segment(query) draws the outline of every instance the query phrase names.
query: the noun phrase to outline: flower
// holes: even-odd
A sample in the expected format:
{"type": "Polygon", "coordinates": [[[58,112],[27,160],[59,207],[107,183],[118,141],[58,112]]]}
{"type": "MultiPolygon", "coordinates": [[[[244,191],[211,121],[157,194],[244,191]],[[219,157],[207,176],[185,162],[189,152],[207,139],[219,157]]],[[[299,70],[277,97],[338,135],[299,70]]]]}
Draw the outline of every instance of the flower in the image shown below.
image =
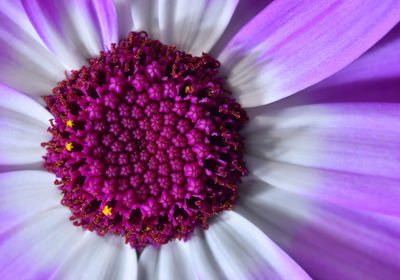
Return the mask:
{"type": "MultiPolygon", "coordinates": [[[[162,1],[106,0],[10,1],[0,3],[0,211],[0,272],[4,279],[317,279],[397,279],[400,272],[398,253],[400,248],[399,193],[400,132],[399,87],[400,2],[396,0],[307,1],[291,0],[261,1],[162,1]],[[186,242],[174,240],[158,247],[148,245],[140,253],[123,243],[122,237],[109,235],[103,237],[75,226],[69,219],[72,211],[60,204],[61,194],[54,185],[55,176],[42,168],[45,151],[40,144],[53,138],[46,132],[53,115],[45,109],[42,97],[49,94],[65,76],[87,64],[87,59],[99,56],[100,51],[109,51],[112,44],[126,38],[130,31],[144,31],[152,38],[197,56],[207,51],[221,62],[221,76],[226,77],[226,86],[248,114],[249,120],[242,132],[246,147],[244,156],[249,174],[239,186],[239,195],[232,211],[225,211],[209,219],[209,229],[196,228],[186,242]]],[[[116,205],[106,204],[98,211],[111,218],[116,212],[116,205]]],[[[185,175],[189,177],[199,173],[199,166],[187,165],[185,175]]],[[[87,109],[95,119],[100,111],[94,101],[87,109]]],[[[66,153],[81,147],[72,141],[65,143],[66,153]]],[[[91,172],[102,172],[102,162],[92,162],[91,172]]],[[[66,130],[73,129],[78,120],[67,119],[64,126],[66,130]]],[[[157,213],[156,202],[149,200],[146,211],[157,213]]],[[[182,88],[185,95],[197,90],[186,83],[182,88]]],[[[168,147],[167,135],[155,145],[168,147]]],[[[152,172],[145,177],[131,179],[154,181],[152,172]]],[[[110,84],[117,93],[121,84],[117,81],[110,84]]],[[[153,89],[152,98],[160,99],[157,89],[153,89]]],[[[198,154],[208,154],[200,144],[198,154]]],[[[160,172],[168,174],[168,166],[163,166],[160,172]]],[[[125,125],[134,127],[133,123],[126,119],[125,125]]],[[[189,139],[198,139],[194,131],[189,139]]],[[[156,76],[158,67],[150,71],[156,76]]],[[[202,129],[209,126],[204,119],[202,129]]],[[[177,161],[177,169],[185,167],[177,161]]],[[[191,157],[188,151],[182,159],[191,157]]],[[[192,192],[198,184],[193,181],[192,192]]],[[[187,141],[181,137],[176,143],[187,141]]],[[[165,135],[173,133],[166,128],[165,135]]],[[[165,193],[163,203],[169,199],[165,193]]],[[[125,169],[124,175],[133,171],[125,169]]]]}

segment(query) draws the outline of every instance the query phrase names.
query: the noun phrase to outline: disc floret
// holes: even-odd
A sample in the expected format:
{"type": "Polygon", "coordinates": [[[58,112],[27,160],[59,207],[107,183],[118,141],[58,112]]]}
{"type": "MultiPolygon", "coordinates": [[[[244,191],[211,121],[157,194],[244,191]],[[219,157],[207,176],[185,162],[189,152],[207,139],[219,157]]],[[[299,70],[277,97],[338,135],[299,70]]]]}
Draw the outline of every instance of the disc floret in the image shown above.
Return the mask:
{"type": "Polygon", "coordinates": [[[49,129],[53,136],[49,142],[41,144],[48,150],[44,167],[58,176],[56,183],[63,194],[62,204],[70,208],[74,224],[102,235],[109,233],[125,236],[126,242],[139,249],[149,244],[157,246],[174,238],[187,239],[196,226],[207,227],[207,218],[226,209],[231,209],[237,197],[237,185],[247,170],[242,159],[243,140],[238,132],[247,119],[247,115],[223,87],[223,79],[217,76],[220,63],[207,54],[195,57],[151,39],[143,33],[130,33],[127,39],[112,47],[110,51],[101,53],[99,57],[90,59],[88,66],[84,66],[78,71],[74,71],[53,90],[52,95],[44,97],[49,109],[54,116],[49,129]]]}

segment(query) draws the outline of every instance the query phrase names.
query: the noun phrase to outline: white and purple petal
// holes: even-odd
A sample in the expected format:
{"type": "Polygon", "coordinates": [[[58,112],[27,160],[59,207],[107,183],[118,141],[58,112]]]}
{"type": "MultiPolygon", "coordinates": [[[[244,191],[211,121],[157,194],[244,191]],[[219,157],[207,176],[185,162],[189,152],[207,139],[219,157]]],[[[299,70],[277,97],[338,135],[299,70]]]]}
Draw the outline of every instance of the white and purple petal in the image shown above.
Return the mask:
{"type": "Polygon", "coordinates": [[[274,109],[263,108],[248,111],[253,117],[246,130],[247,160],[250,172],[270,184],[278,188],[347,206],[392,215],[400,216],[400,207],[398,201],[400,194],[399,180],[400,172],[400,105],[387,103],[333,103],[329,104],[308,105],[274,109]]]}
{"type": "Polygon", "coordinates": [[[86,279],[113,279],[122,280],[135,279],[137,263],[136,251],[124,244],[122,238],[109,236],[102,237],[74,226],[69,219],[70,210],[60,204],[61,195],[54,183],[54,175],[43,171],[27,171],[0,172],[0,273],[4,279],[76,279],[82,277],[86,279]]]}
{"type": "Polygon", "coordinates": [[[300,265],[314,279],[341,279],[345,280],[360,279],[372,280],[377,279],[385,279],[392,280],[397,279],[400,274],[400,264],[398,260],[398,253],[400,249],[400,221],[398,217],[387,216],[369,212],[354,210],[330,203],[312,199],[277,188],[256,180],[248,180],[242,187],[241,197],[235,210],[259,227],[300,265]]]}
{"type": "Polygon", "coordinates": [[[245,26],[238,33],[228,44],[219,57],[227,75],[229,85],[241,104],[246,107],[251,107],[269,103],[290,95],[316,83],[340,70],[361,55],[387,33],[400,19],[400,2],[396,0],[389,1],[371,0],[337,1],[330,0],[321,2],[320,1],[278,0],[267,6],[261,13],[245,26]]]}
{"type": "Polygon", "coordinates": [[[98,1],[86,0],[61,0],[57,1],[47,0],[34,1],[22,0],[26,12],[29,18],[40,37],[46,45],[68,69],[78,69],[82,67],[90,57],[98,56],[101,50],[107,50],[111,47],[111,43],[116,43],[118,40],[118,21],[115,6],[112,0],[102,0],[98,1]]]}
{"type": "Polygon", "coordinates": [[[400,59],[400,23],[381,40],[376,45],[363,55],[352,63],[337,73],[322,81],[285,100],[286,105],[318,103],[349,102],[400,102],[400,66],[398,62],[400,59]]]}
{"type": "Polygon", "coordinates": [[[37,34],[27,17],[20,1],[8,0],[0,2],[0,82],[32,96],[40,101],[40,95],[48,94],[57,81],[63,78],[65,69],[58,61],[56,57],[46,48],[37,34]]]}
{"type": "Polygon", "coordinates": [[[222,35],[218,41],[214,46],[210,53],[212,56],[217,57],[230,40],[237,34],[239,30],[256,16],[260,12],[268,5],[274,0],[247,0],[245,1],[239,1],[234,13],[225,31],[222,35]]]}
{"type": "Polygon", "coordinates": [[[60,206],[39,213],[26,222],[0,234],[0,272],[4,279],[76,279],[80,277],[87,279],[136,279],[136,252],[125,245],[120,238],[109,237],[103,238],[91,232],[84,232],[79,228],[72,225],[68,218],[70,214],[68,209],[60,206]]]}

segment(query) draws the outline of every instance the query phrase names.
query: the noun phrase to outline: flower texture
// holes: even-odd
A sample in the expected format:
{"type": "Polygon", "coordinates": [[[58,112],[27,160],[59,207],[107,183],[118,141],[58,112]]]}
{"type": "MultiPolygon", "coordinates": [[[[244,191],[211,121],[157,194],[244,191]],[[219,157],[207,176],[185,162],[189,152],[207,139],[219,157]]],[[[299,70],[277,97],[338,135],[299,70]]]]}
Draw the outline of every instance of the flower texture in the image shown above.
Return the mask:
{"type": "Polygon", "coordinates": [[[400,272],[400,62],[400,2],[396,0],[274,0],[200,0],[196,1],[126,0],[5,0],[0,3],[0,272],[2,279],[369,279],[398,279],[400,272]]]}

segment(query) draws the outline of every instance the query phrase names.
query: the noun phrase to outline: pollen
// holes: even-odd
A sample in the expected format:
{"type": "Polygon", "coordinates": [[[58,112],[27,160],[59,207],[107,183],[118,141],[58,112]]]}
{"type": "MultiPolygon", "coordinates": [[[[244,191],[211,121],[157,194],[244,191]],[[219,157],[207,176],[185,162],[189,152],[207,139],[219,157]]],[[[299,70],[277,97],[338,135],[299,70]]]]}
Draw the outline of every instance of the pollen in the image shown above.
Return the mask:
{"type": "Polygon", "coordinates": [[[68,120],[66,123],[67,126],[71,128],[74,126],[74,121],[72,120],[68,120]]]}
{"type": "Polygon", "coordinates": [[[72,150],[74,147],[72,142],[69,142],[65,144],[65,147],[67,151],[72,151],[72,150]]]}
{"type": "Polygon", "coordinates": [[[105,216],[111,216],[112,212],[112,208],[107,206],[107,204],[102,211],[105,216]]]}
{"type": "Polygon", "coordinates": [[[194,90],[193,86],[186,86],[185,89],[185,93],[187,94],[191,94],[194,90]]]}

